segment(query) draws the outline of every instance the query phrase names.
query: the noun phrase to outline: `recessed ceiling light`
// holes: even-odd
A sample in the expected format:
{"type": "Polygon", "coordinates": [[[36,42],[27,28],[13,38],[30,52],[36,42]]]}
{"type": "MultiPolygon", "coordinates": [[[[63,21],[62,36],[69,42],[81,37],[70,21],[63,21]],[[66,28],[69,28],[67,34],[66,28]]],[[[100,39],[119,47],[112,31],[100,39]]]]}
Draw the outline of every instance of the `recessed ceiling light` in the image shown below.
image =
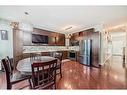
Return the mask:
{"type": "Polygon", "coordinates": [[[28,12],[24,12],[25,15],[29,15],[29,13],[28,12]]]}

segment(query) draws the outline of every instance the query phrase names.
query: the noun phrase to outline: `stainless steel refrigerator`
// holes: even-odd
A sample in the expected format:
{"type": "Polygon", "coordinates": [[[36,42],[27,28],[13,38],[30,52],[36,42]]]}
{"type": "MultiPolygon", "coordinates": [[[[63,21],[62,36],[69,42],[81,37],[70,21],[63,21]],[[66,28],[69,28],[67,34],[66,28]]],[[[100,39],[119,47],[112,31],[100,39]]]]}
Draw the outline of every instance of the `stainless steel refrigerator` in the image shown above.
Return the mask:
{"type": "Polygon", "coordinates": [[[93,64],[91,64],[92,62],[92,40],[90,39],[86,39],[88,40],[82,40],[80,43],[80,60],[79,58],[80,63],[87,65],[89,65],[89,66],[93,64]]]}

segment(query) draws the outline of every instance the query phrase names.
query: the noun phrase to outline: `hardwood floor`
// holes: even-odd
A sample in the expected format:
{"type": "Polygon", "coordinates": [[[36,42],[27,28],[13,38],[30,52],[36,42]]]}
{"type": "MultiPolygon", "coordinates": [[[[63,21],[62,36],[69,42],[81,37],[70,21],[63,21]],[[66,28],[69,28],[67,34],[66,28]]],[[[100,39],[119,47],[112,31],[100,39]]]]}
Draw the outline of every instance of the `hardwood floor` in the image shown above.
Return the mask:
{"type": "MultiPolygon", "coordinates": [[[[69,61],[63,62],[62,67],[62,73],[63,77],[61,79],[59,75],[57,77],[57,89],[127,89],[127,68],[126,68],[124,63],[124,66],[121,60],[121,57],[114,57],[112,61],[111,62],[107,62],[101,69],[92,67],[88,67],[80,64],[77,62],[73,61],[69,61]]],[[[6,89],[5,74],[6,73],[0,73],[0,89],[6,89]]],[[[29,82],[25,81],[20,83],[19,83],[13,86],[13,89],[19,89],[19,87],[29,84],[27,83],[29,82]]],[[[23,89],[29,89],[29,87],[27,87],[23,89]]]]}
{"type": "Polygon", "coordinates": [[[63,64],[63,68],[64,68],[62,72],[63,72],[63,77],[60,81],[59,79],[58,85],[58,89],[122,89],[127,88],[126,77],[125,73],[117,70],[116,71],[112,68],[108,66],[102,67],[101,69],[97,68],[89,67],[85,66],[73,61],[69,61],[71,62],[67,62],[63,64]]]}

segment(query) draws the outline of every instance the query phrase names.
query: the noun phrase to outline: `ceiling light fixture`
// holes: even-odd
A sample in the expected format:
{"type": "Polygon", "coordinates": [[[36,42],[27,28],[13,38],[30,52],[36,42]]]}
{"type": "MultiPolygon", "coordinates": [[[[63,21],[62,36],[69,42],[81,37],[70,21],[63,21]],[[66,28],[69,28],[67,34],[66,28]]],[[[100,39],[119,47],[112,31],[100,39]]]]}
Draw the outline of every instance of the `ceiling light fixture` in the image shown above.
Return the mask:
{"type": "Polygon", "coordinates": [[[18,29],[19,23],[20,22],[11,22],[10,25],[13,29],[18,29]]]}
{"type": "Polygon", "coordinates": [[[72,26],[67,28],[64,30],[68,30],[72,28],[72,26]]]}

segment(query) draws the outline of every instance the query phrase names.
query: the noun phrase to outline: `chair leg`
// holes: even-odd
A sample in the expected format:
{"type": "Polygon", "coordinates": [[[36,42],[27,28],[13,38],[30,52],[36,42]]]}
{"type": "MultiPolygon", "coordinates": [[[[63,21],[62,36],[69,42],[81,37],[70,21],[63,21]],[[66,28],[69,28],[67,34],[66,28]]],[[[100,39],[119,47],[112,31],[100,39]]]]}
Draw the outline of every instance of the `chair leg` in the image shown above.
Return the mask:
{"type": "Polygon", "coordinates": [[[11,84],[7,84],[7,89],[12,89],[12,85],[11,84]]]}
{"type": "Polygon", "coordinates": [[[62,78],[61,68],[60,70],[60,74],[61,78],[62,78]]]}
{"type": "Polygon", "coordinates": [[[62,74],[61,65],[60,67],[60,75],[62,79],[62,74]]]}
{"type": "Polygon", "coordinates": [[[56,90],[56,70],[55,72],[54,83],[54,87],[56,90]]]}
{"type": "Polygon", "coordinates": [[[30,87],[28,88],[32,89],[31,79],[28,79],[28,80],[30,87]]]}
{"type": "Polygon", "coordinates": [[[56,82],[54,85],[54,89],[56,89],[56,82]]]}

